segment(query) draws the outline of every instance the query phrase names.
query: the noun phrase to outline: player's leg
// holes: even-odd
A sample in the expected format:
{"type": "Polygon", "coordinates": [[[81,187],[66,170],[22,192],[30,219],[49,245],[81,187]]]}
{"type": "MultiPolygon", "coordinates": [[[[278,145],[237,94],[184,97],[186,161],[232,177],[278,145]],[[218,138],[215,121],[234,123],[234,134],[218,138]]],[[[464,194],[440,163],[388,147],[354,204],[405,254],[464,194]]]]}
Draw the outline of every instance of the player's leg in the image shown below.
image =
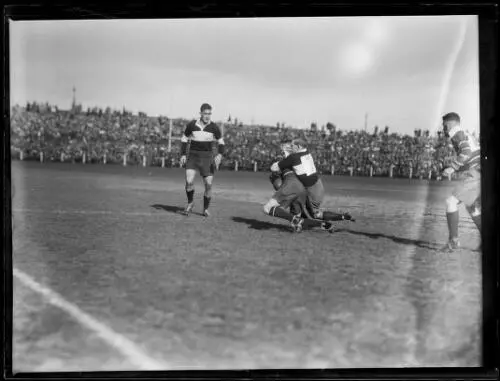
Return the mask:
{"type": "Polygon", "coordinates": [[[215,170],[215,165],[212,160],[211,156],[203,158],[200,164],[200,173],[203,178],[205,188],[204,197],[203,215],[206,217],[210,216],[208,211],[212,195],[212,187],[215,170]]]}
{"type": "Polygon", "coordinates": [[[340,213],[325,210],[322,212],[323,220],[328,221],[353,221],[354,223],[355,219],[348,212],[340,213]]]}
{"type": "Polygon", "coordinates": [[[265,214],[283,219],[289,221],[294,231],[299,232],[302,230],[303,219],[301,217],[295,216],[287,210],[293,202],[297,200],[298,196],[302,193],[305,193],[305,189],[298,179],[287,176],[269,201],[262,207],[265,214]]]}
{"type": "MultiPolygon", "coordinates": [[[[472,169],[467,173],[467,177],[464,181],[462,187],[456,192],[460,191],[457,195],[464,204],[470,216],[480,233],[481,233],[481,206],[480,171],[472,169]]],[[[481,243],[477,249],[479,252],[481,249],[481,243]]]]}
{"type": "Polygon", "coordinates": [[[303,228],[324,227],[324,221],[305,219],[298,215],[294,215],[286,210],[293,204],[295,208],[301,209],[302,204],[300,202],[301,197],[305,202],[306,196],[306,191],[298,179],[291,177],[287,177],[283,184],[269,201],[264,206],[264,212],[271,216],[280,218],[289,221],[295,232],[300,232],[303,228]]]}
{"type": "Polygon", "coordinates": [[[323,213],[320,208],[322,203],[324,199],[325,193],[323,183],[321,179],[317,179],[319,180],[311,187],[307,188],[308,201],[309,207],[311,211],[314,218],[321,219],[323,218],[323,213]]]}
{"type": "Polygon", "coordinates": [[[452,193],[446,200],[446,215],[449,235],[447,245],[442,249],[449,251],[457,249],[461,246],[458,238],[458,230],[459,216],[458,205],[460,204],[460,200],[452,193]]]}
{"type": "Polygon", "coordinates": [[[191,212],[193,208],[194,204],[193,200],[194,198],[194,183],[196,172],[196,170],[192,169],[186,169],[185,176],[185,188],[187,199],[187,205],[185,209],[185,213],[187,214],[191,212]]]}
{"type": "Polygon", "coordinates": [[[479,231],[481,231],[481,200],[480,179],[480,175],[479,171],[475,170],[470,170],[467,175],[469,176],[465,179],[461,188],[460,189],[460,193],[456,196],[465,203],[466,208],[479,231]]]}
{"type": "Polygon", "coordinates": [[[213,176],[204,176],[203,179],[205,187],[204,198],[204,204],[203,208],[204,212],[203,213],[205,217],[209,217],[210,214],[209,214],[208,210],[209,208],[212,195],[212,190],[213,176]]]}

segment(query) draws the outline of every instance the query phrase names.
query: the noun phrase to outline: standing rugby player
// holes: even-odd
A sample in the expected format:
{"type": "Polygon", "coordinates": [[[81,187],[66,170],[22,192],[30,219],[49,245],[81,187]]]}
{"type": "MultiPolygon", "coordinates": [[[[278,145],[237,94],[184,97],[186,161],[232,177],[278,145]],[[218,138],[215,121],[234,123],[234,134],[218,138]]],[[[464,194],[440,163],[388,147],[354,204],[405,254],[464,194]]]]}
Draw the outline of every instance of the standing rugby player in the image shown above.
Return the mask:
{"type": "Polygon", "coordinates": [[[311,210],[315,219],[323,219],[323,214],[320,208],[324,198],[324,187],[321,179],[318,173],[312,156],[307,149],[306,144],[302,139],[296,139],[282,144],[282,150],[289,153],[286,157],[278,162],[274,163],[271,167],[271,172],[281,172],[285,170],[292,170],[303,185],[307,192],[307,197],[308,209],[311,210]]]}
{"type": "Polygon", "coordinates": [[[209,104],[203,103],[200,109],[200,119],[191,121],[186,127],[183,135],[181,139],[181,165],[186,167],[186,183],[185,188],[188,202],[185,211],[186,216],[193,210],[194,204],[194,181],[197,170],[203,178],[205,189],[204,196],[203,215],[208,218],[209,214],[208,208],[210,204],[213,179],[215,168],[220,165],[224,151],[224,142],[221,131],[217,125],[211,121],[212,108],[209,104]],[[212,145],[215,140],[218,144],[218,153],[213,159],[212,154],[212,145]],[[187,154],[187,145],[190,140],[189,156],[187,154]]]}
{"type": "Polygon", "coordinates": [[[481,200],[480,193],[480,183],[481,179],[480,172],[480,147],[476,139],[470,134],[462,129],[460,122],[460,116],[456,113],[452,112],[443,116],[443,129],[444,135],[450,139],[457,156],[452,162],[450,167],[444,169],[443,174],[445,178],[455,172],[462,172],[465,178],[453,189],[452,193],[446,200],[446,211],[449,233],[449,239],[447,245],[442,249],[446,251],[452,251],[460,247],[458,236],[458,227],[459,219],[458,204],[463,203],[476,226],[481,232],[481,211],[480,204],[481,200]]]}

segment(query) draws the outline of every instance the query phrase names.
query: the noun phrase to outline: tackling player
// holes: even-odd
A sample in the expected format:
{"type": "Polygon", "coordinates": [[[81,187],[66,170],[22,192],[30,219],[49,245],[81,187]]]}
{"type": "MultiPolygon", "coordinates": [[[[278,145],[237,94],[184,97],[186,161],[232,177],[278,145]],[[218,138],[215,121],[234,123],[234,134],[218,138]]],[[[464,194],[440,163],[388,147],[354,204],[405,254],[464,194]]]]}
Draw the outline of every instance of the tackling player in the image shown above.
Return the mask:
{"type": "Polygon", "coordinates": [[[458,226],[459,218],[458,205],[462,202],[465,206],[477,228],[481,231],[481,211],[480,204],[481,200],[480,193],[480,147],[476,139],[470,134],[462,129],[460,122],[460,116],[456,113],[452,112],[443,116],[443,131],[445,136],[450,138],[457,156],[452,162],[450,167],[444,169],[443,174],[445,178],[455,172],[463,172],[465,179],[460,182],[453,190],[451,195],[446,200],[446,211],[449,233],[449,239],[447,245],[442,249],[446,251],[452,251],[460,247],[460,243],[458,237],[458,226]]]}
{"type": "MultiPolygon", "coordinates": [[[[290,207],[290,213],[297,217],[301,217],[305,219],[313,219],[313,212],[309,209],[307,201],[307,193],[304,187],[304,192],[294,201],[291,202],[290,207]]],[[[350,221],[354,222],[356,220],[348,213],[339,213],[328,211],[323,211],[323,221],[331,222],[346,221],[350,221]]],[[[298,181],[296,175],[290,170],[286,170],[282,173],[271,172],[270,180],[275,190],[277,192],[284,182],[285,176],[291,176],[296,177],[294,181],[298,181]]],[[[331,229],[326,229],[332,232],[333,230],[333,225],[331,229]]]]}
{"type": "Polygon", "coordinates": [[[203,215],[206,217],[210,216],[208,210],[211,199],[211,192],[213,179],[215,168],[219,166],[224,152],[224,141],[220,129],[215,123],[211,122],[212,107],[205,102],[200,109],[200,119],[191,121],[186,127],[183,135],[181,139],[181,156],[180,161],[181,165],[186,167],[186,183],[185,188],[188,202],[184,212],[187,216],[193,209],[194,205],[193,201],[194,197],[194,181],[197,169],[203,178],[205,189],[204,196],[203,215]],[[215,139],[218,144],[218,153],[212,161],[212,144],[215,139]],[[187,144],[190,140],[190,145],[189,154],[187,157],[187,144]]]}
{"type": "Polygon", "coordinates": [[[264,205],[263,209],[265,213],[271,216],[280,218],[289,221],[295,233],[300,232],[305,228],[320,227],[331,232],[334,226],[329,222],[307,218],[307,210],[306,206],[307,200],[307,191],[292,170],[285,169],[280,175],[275,172],[271,174],[271,181],[276,191],[271,199],[264,205]],[[306,218],[302,217],[302,212],[306,212],[306,218]],[[286,211],[291,208],[291,212],[286,211]]]}
{"type": "Polygon", "coordinates": [[[324,218],[320,206],[324,198],[324,187],[321,179],[316,169],[312,155],[308,152],[305,141],[298,139],[294,140],[282,143],[282,150],[286,153],[286,157],[278,162],[274,163],[271,167],[271,172],[281,172],[288,169],[294,172],[307,191],[307,197],[308,209],[312,211],[313,218],[320,219],[324,218]]]}
{"type": "MultiPolygon", "coordinates": [[[[288,220],[295,232],[300,232],[304,228],[320,227],[331,232],[334,226],[329,222],[316,219],[310,215],[308,205],[308,192],[292,168],[285,168],[282,170],[273,168],[270,179],[276,192],[270,200],[265,204],[263,209],[266,214],[288,220]],[[291,213],[286,210],[291,208],[291,213]]],[[[281,162],[287,159],[292,153],[292,145],[286,142],[281,144],[281,150],[285,158],[279,162],[281,162]]]]}

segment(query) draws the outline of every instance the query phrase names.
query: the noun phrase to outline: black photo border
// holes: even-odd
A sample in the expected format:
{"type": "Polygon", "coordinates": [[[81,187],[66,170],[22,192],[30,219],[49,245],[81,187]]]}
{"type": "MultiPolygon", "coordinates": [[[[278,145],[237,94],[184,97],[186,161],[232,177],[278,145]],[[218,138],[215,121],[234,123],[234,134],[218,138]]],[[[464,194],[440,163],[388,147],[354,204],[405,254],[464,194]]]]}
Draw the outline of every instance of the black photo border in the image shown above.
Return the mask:
{"type": "Polygon", "coordinates": [[[3,188],[3,268],[4,290],[2,294],[4,323],[2,333],[4,347],[3,354],[3,376],[7,379],[74,379],[106,379],[110,378],[121,379],[293,379],[316,380],[338,379],[498,379],[500,363],[499,336],[499,271],[500,237],[494,228],[483,229],[482,236],[483,343],[482,348],[483,366],[478,368],[434,368],[286,370],[196,371],[143,372],[28,373],[12,375],[12,236],[10,170],[10,155],[9,42],[9,20],[51,20],[189,18],[216,18],[273,17],[396,16],[469,15],[477,15],[479,28],[480,119],[482,161],[482,225],[486,227],[498,226],[500,222],[500,209],[497,197],[499,189],[500,172],[498,148],[500,144],[497,108],[498,101],[498,7],[496,3],[484,3],[464,2],[450,4],[442,3],[378,3],[358,2],[340,3],[316,1],[298,2],[258,2],[248,3],[241,1],[181,2],[161,3],[139,1],[109,2],[92,2],[72,1],[12,3],[3,7],[3,116],[4,124],[1,149],[3,160],[2,172],[3,188]]]}

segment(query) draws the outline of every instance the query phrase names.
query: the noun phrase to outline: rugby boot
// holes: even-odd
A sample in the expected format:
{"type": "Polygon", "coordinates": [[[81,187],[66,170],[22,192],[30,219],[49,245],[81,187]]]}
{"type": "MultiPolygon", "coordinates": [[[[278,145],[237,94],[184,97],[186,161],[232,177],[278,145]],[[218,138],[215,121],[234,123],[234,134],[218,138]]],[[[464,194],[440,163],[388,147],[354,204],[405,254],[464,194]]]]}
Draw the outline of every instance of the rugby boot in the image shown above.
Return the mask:
{"type": "Polygon", "coordinates": [[[349,212],[344,212],[346,213],[342,213],[342,220],[347,221],[355,222],[355,219],[351,216],[349,212]]]}
{"type": "Polygon", "coordinates": [[[191,213],[194,207],[194,203],[188,203],[185,209],[184,210],[184,214],[187,216],[191,213]]]}
{"type": "Polygon", "coordinates": [[[335,231],[335,227],[333,223],[328,221],[326,221],[322,224],[321,228],[325,230],[329,232],[329,233],[333,233],[335,231]]]}
{"type": "Polygon", "coordinates": [[[208,210],[209,209],[205,209],[203,213],[203,216],[208,218],[209,216],[210,218],[210,214],[208,210]]]}
{"type": "Polygon", "coordinates": [[[452,252],[460,248],[460,243],[458,239],[459,238],[451,238],[448,242],[441,250],[441,251],[446,252],[452,252]]]}
{"type": "Polygon", "coordinates": [[[304,219],[296,216],[294,216],[291,222],[291,224],[292,228],[295,233],[300,233],[303,229],[303,227],[304,219]]]}

